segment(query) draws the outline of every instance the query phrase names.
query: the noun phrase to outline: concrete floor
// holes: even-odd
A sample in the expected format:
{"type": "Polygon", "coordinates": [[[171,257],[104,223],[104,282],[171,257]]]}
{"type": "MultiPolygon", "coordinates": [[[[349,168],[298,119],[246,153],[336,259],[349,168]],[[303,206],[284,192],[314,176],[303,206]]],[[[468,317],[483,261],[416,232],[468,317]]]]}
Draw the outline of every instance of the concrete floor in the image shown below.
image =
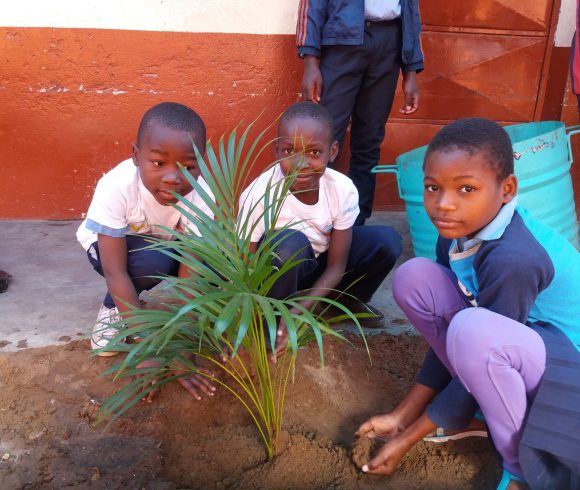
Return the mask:
{"type": "MultiPolygon", "coordinates": [[[[65,343],[73,339],[84,338],[91,329],[105,292],[104,279],[94,272],[87,259],[84,251],[76,239],[75,232],[81,221],[0,221],[0,270],[4,270],[14,276],[7,291],[0,295],[0,353],[65,343]]],[[[384,330],[394,334],[404,331],[413,332],[403,314],[393,301],[390,289],[390,275],[374,296],[372,303],[384,312],[387,319],[384,330]]],[[[412,257],[412,250],[405,212],[376,212],[369,223],[391,225],[402,234],[404,241],[404,252],[398,263],[412,257]]],[[[369,334],[376,332],[369,330],[369,334]]]]}

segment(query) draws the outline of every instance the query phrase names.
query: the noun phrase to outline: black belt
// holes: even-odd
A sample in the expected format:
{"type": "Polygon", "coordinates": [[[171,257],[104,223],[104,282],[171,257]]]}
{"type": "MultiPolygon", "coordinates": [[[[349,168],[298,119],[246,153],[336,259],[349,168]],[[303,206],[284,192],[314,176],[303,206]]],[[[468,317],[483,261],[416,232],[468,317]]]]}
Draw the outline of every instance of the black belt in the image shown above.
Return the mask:
{"type": "Polygon", "coordinates": [[[375,25],[379,26],[380,25],[390,25],[399,24],[401,20],[400,17],[398,17],[393,19],[387,20],[379,20],[375,21],[371,20],[365,20],[365,26],[367,27],[375,25]]]}

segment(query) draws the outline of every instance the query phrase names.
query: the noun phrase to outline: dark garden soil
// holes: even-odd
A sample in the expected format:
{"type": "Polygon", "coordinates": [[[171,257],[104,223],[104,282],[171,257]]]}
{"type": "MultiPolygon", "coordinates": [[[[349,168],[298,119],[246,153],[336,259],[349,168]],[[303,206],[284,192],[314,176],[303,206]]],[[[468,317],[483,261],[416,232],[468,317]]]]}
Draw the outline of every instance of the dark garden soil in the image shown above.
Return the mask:
{"type": "Polygon", "coordinates": [[[301,350],[294,384],[288,388],[284,425],[278,456],[268,462],[257,431],[239,403],[222,389],[215,397],[198,402],[176,384],[165,386],[152,404],[139,403],[106,431],[94,425],[96,412],[101,402],[119,386],[99,375],[116,360],[93,357],[88,353],[88,341],[73,342],[64,346],[25,350],[0,356],[0,486],[1,490],[24,489],[86,488],[97,489],[312,489],[493,489],[499,478],[499,464],[486,438],[465,439],[444,444],[419,443],[402,462],[395,476],[387,478],[362,474],[352,460],[353,431],[369,416],[389,411],[401,400],[412,381],[425,351],[425,345],[419,337],[378,334],[368,338],[373,360],[372,366],[360,339],[352,337],[352,343],[326,342],[326,366],[321,368],[316,345],[301,350]]]}

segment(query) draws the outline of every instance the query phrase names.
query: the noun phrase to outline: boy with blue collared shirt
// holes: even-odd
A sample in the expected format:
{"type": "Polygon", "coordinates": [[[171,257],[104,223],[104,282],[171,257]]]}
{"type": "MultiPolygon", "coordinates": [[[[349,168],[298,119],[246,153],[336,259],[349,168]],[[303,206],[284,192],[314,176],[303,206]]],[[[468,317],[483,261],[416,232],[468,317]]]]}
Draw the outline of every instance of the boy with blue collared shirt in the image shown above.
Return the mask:
{"type": "Polygon", "coordinates": [[[358,189],[360,213],[355,224],[362,224],[371,215],[375,188],[375,174],[370,171],[379,161],[381,144],[385,134],[385,125],[390,112],[400,71],[403,71],[403,88],[406,104],[399,110],[403,114],[412,114],[417,110],[419,99],[416,76],[424,67],[419,37],[421,25],[417,0],[300,0],[297,26],[297,43],[299,56],[304,59],[304,74],[302,84],[302,98],[322,103],[331,113],[336,127],[335,138],[342,147],[348,125],[351,119],[349,176],[358,189]]]}
{"type": "Polygon", "coordinates": [[[424,162],[424,204],[426,212],[438,231],[437,263],[425,258],[414,258],[402,265],[393,276],[393,297],[431,347],[415,384],[407,396],[392,413],[371,418],[359,428],[359,435],[390,437],[377,455],[362,468],[365,472],[389,474],[393,472],[403,455],[418,441],[439,426],[446,430],[465,429],[479,409],[483,414],[495,447],[502,460],[503,474],[497,490],[533,488],[580,488],[580,254],[566,239],[534,218],[516,203],[517,180],[513,172],[513,149],[507,132],[493,121],[471,117],[451,123],[440,131],[429,145],[424,162]]]}

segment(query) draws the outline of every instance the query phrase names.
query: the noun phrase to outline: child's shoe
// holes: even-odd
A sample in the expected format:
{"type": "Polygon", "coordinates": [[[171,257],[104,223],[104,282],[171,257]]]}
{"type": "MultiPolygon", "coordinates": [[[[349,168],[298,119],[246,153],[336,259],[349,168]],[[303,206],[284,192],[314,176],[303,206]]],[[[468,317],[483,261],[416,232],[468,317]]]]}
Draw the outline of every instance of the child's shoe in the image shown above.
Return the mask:
{"type": "Polygon", "coordinates": [[[488,437],[487,427],[484,421],[483,416],[480,412],[477,412],[474,418],[466,429],[455,431],[448,431],[441,427],[438,427],[435,432],[423,437],[423,441],[429,442],[440,443],[470,437],[488,437]]]}
{"type": "Polygon", "coordinates": [[[355,308],[355,310],[351,309],[352,313],[363,313],[373,315],[368,317],[360,318],[359,321],[362,327],[369,328],[380,328],[384,327],[385,323],[385,318],[383,313],[375,307],[369,304],[359,303],[358,308],[355,308]]]}
{"type": "Polygon", "coordinates": [[[453,440],[458,440],[463,438],[474,437],[488,437],[488,434],[486,430],[477,430],[453,431],[447,431],[441,427],[438,427],[435,432],[427,436],[423,437],[423,441],[429,442],[440,443],[447,442],[453,440]]]}
{"type": "Polygon", "coordinates": [[[95,323],[93,327],[91,338],[91,348],[98,355],[104,357],[113,356],[119,353],[118,352],[101,350],[107,347],[111,339],[117,335],[119,331],[118,327],[109,326],[120,321],[120,316],[117,307],[109,308],[102,304],[95,323]]]}

